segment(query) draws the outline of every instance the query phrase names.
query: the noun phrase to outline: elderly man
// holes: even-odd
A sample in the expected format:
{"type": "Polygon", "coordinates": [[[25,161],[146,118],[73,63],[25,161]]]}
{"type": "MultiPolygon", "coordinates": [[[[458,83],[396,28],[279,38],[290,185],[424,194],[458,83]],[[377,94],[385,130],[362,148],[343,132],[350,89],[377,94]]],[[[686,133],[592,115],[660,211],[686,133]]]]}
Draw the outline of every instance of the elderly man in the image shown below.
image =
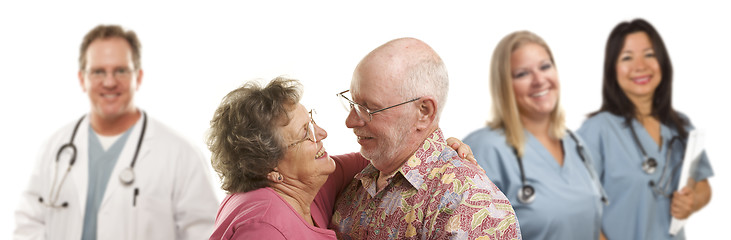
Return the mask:
{"type": "Polygon", "coordinates": [[[391,41],[373,50],[356,67],[351,84],[351,90],[338,94],[351,110],[345,124],[354,131],[361,146],[361,154],[371,162],[363,171],[359,173],[338,198],[330,227],[336,231],[339,238],[351,239],[473,239],[483,237],[487,239],[521,239],[519,225],[509,201],[481,170],[465,161],[447,146],[438,124],[447,97],[448,83],[446,68],[441,59],[431,47],[419,40],[411,38],[404,38],[391,41]]]}
{"type": "Polygon", "coordinates": [[[135,33],[114,25],[100,25],[89,32],[83,39],[80,50],[78,78],[82,90],[89,96],[90,112],[53,134],[41,151],[27,189],[23,194],[16,215],[15,239],[205,239],[212,231],[218,202],[214,194],[203,156],[195,147],[164,125],[137,108],[134,103],[134,96],[142,81],[143,74],[140,61],[140,43],[135,33]]]}

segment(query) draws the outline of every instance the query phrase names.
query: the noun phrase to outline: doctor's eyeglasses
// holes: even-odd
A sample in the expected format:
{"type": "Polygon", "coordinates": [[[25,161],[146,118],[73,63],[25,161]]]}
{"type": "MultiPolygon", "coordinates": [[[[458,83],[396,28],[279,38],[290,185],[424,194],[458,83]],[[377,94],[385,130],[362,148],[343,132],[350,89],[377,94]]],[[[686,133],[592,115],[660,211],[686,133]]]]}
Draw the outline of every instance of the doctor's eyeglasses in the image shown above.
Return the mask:
{"type": "MultiPolygon", "coordinates": [[[[119,81],[124,80],[130,80],[133,73],[133,70],[128,68],[116,68],[111,73],[114,79],[119,81]]],[[[89,79],[93,81],[101,81],[107,78],[108,74],[106,70],[102,69],[95,69],[88,71],[84,71],[89,79]]]]}
{"type": "Polygon", "coordinates": [[[365,107],[355,102],[348,98],[345,94],[351,90],[346,90],[341,92],[336,95],[345,109],[349,112],[355,109],[357,114],[363,121],[368,122],[372,121],[372,115],[379,112],[396,107],[402,105],[419,100],[421,97],[411,99],[401,103],[387,107],[372,111],[365,107]]]}
{"type": "Polygon", "coordinates": [[[293,143],[288,145],[288,148],[308,140],[313,142],[317,142],[315,125],[316,125],[315,121],[313,116],[316,115],[316,111],[313,109],[309,111],[310,119],[305,130],[305,136],[301,139],[293,143]]]}

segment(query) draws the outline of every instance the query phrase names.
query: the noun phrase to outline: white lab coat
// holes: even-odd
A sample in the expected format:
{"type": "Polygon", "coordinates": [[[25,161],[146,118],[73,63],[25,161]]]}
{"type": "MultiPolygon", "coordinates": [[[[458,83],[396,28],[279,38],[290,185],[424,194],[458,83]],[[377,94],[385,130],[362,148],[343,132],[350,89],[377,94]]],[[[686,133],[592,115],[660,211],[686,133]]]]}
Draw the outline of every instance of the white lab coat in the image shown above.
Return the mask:
{"type": "MultiPolygon", "coordinates": [[[[119,179],[120,172],[130,166],[140,135],[143,117],[140,118],[129,136],[109,179],[99,210],[97,234],[97,239],[207,239],[212,232],[219,203],[211,184],[207,165],[201,152],[170,129],[152,118],[148,117],[147,128],[137,161],[134,168],[135,178],[133,185],[125,186],[119,179]],[[134,188],[139,188],[139,193],[134,200],[134,188]]],[[[84,117],[74,141],[78,151],[76,161],[66,179],[61,190],[57,205],[68,202],[68,208],[52,208],[39,203],[39,197],[43,197],[45,204],[50,201],[49,191],[53,180],[57,153],[61,146],[69,141],[76,121],[64,127],[50,138],[43,148],[32,174],[29,185],[24,192],[15,214],[16,220],[15,239],[81,239],[88,184],[88,141],[89,117],[84,117]]],[[[57,169],[57,181],[60,181],[68,166],[69,161],[62,161],[57,169]]]]}

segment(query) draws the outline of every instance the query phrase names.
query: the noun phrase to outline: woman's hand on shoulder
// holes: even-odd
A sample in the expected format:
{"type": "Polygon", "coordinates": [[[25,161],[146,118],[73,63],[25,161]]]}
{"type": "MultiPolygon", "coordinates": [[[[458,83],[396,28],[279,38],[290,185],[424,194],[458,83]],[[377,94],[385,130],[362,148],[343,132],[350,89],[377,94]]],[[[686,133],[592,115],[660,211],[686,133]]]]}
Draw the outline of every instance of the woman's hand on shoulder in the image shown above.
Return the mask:
{"type": "Polygon", "coordinates": [[[456,138],[452,137],[451,137],[446,140],[446,141],[449,146],[453,149],[457,151],[460,157],[468,161],[476,166],[484,173],[486,171],[478,164],[475,158],[469,145],[468,145],[464,143],[460,140],[456,138]]]}

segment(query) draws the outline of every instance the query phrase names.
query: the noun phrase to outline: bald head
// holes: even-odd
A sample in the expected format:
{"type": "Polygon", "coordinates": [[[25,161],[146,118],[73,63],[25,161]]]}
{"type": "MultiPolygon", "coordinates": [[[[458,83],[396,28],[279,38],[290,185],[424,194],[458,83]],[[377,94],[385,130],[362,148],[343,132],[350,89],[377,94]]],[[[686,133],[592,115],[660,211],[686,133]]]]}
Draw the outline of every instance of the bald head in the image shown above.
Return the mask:
{"type": "Polygon", "coordinates": [[[437,102],[437,120],[446,102],[448,89],[448,77],[445,65],[437,53],[428,45],[422,41],[414,38],[399,38],[388,42],[375,49],[363,58],[356,68],[351,86],[352,90],[357,91],[357,86],[365,84],[379,86],[382,93],[395,94],[398,98],[407,99],[426,96],[433,96],[437,102]]]}
{"type": "Polygon", "coordinates": [[[439,114],[445,103],[448,89],[448,79],[446,69],[442,61],[433,49],[420,40],[412,38],[401,38],[389,42],[377,48],[364,57],[355,69],[350,89],[352,100],[370,112],[377,112],[363,118],[364,109],[358,113],[352,110],[346,120],[346,127],[353,129],[361,148],[361,154],[373,164],[384,176],[388,176],[398,169],[438,127],[439,114]]]}

